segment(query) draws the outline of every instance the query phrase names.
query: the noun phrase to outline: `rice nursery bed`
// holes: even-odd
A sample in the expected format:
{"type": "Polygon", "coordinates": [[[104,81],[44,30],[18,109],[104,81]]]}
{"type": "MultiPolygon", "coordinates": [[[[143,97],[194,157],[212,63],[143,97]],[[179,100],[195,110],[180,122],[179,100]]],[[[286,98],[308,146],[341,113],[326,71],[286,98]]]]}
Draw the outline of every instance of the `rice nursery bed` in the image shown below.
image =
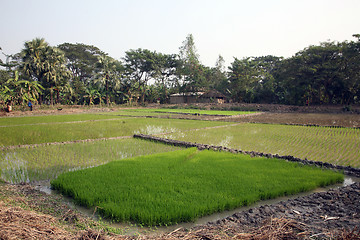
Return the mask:
{"type": "Polygon", "coordinates": [[[230,126],[219,129],[205,129],[189,132],[180,132],[166,135],[162,137],[184,141],[221,146],[249,151],[253,151],[283,155],[291,155],[299,158],[332,163],[337,165],[350,166],[360,168],[360,129],[350,128],[311,127],[268,124],[257,124],[245,123],[235,126],[230,126]]]}
{"type": "MultiPolygon", "coordinates": [[[[111,118],[110,120],[108,115],[106,118],[101,120],[96,121],[76,122],[78,121],[68,122],[58,122],[50,124],[42,124],[20,125],[0,127],[0,147],[16,145],[33,144],[79,140],[104,138],[124,136],[129,136],[140,133],[147,134],[156,134],[166,132],[172,132],[197,128],[218,126],[231,124],[226,122],[204,121],[173,119],[159,119],[137,118],[111,118]]],[[[46,118],[39,118],[40,122],[49,120],[46,118]]],[[[70,121],[72,119],[69,115],[66,119],[70,121]]],[[[26,123],[27,118],[22,117],[26,123]]],[[[27,122],[33,121],[32,119],[27,122]]]]}
{"type": "Polygon", "coordinates": [[[37,181],[53,179],[60,174],[71,170],[82,169],[97,166],[115,160],[142,155],[179,150],[181,148],[154,142],[131,138],[132,139],[101,140],[100,141],[61,145],[53,145],[39,146],[35,148],[22,148],[7,150],[0,150],[0,178],[10,183],[32,182],[37,181]]]}
{"type": "Polygon", "coordinates": [[[87,207],[95,207],[103,216],[119,222],[134,222],[139,224],[151,226],[158,225],[168,225],[183,222],[193,221],[199,217],[250,204],[260,200],[268,199],[310,190],[323,186],[343,181],[343,174],[331,171],[287,162],[277,159],[269,159],[225,152],[199,151],[194,148],[168,153],[162,153],[114,161],[97,167],[61,174],[56,179],[51,181],[52,188],[59,190],[64,194],[73,197],[77,203],[87,207]]]}

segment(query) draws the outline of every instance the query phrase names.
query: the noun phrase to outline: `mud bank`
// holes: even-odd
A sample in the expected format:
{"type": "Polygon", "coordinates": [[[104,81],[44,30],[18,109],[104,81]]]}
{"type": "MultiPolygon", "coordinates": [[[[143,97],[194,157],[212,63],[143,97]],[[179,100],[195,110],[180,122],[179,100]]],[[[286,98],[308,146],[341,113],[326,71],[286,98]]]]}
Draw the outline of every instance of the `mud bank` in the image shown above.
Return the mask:
{"type": "Polygon", "coordinates": [[[226,218],[189,229],[179,229],[167,235],[173,239],[359,239],[360,213],[360,183],[355,183],[349,186],[332,189],[326,192],[316,193],[306,196],[296,198],[270,205],[265,205],[234,214],[226,218]]]}

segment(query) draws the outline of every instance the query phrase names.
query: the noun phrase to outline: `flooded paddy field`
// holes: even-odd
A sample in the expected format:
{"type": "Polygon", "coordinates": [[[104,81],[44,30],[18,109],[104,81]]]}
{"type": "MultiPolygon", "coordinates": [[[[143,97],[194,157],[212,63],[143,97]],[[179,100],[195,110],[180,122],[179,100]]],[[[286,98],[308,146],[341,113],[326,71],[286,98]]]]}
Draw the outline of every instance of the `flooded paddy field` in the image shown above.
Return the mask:
{"type": "MultiPolygon", "coordinates": [[[[55,217],[57,226],[62,229],[73,229],[69,231],[65,231],[69,239],[77,239],[81,236],[100,236],[104,239],[148,239],[207,238],[214,239],[218,238],[229,239],[242,234],[254,234],[259,228],[268,226],[275,229],[274,224],[293,226],[292,233],[301,234],[308,237],[315,235],[325,239],[338,234],[345,234],[344,229],[359,225],[359,210],[354,203],[360,202],[355,195],[359,195],[359,184],[355,183],[350,186],[331,186],[335,190],[322,189],[320,193],[308,193],[288,200],[282,199],[277,202],[263,202],[258,206],[252,206],[199,219],[198,222],[166,228],[156,231],[138,226],[112,225],[100,219],[94,221],[92,217],[97,215],[91,210],[85,214],[74,209],[73,205],[63,202],[63,198],[56,193],[49,194],[48,181],[62,172],[95,166],[117,159],[126,157],[173,150],[171,146],[156,147],[150,143],[139,144],[134,142],[127,145],[134,139],[110,139],[111,137],[126,136],[137,133],[152,134],[176,134],[185,136],[202,137],[204,128],[210,127],[211,131],[219,130],[213,139],[217,145],[228,146],[241,139],[230,126],[226,131],[224,120],[231,124],[238,122],[259,122],[269,126],[273,123],[303,125],[337,126],[350,127],[343,129],[341,135],[331,131],[324,144],[324,149],[341,153],[341,151],[349,152],[339,156],[357,156],[356,148],[352,149],[352,144],[358,144],[359,139],[357,134],[350,141],[336,139],[337,135],[345,137],[352,136],[351,129],[358,127],[358,114],[321,114],[277,113],[271,116],[272,112],[254,115],[223,118],[221,123],[214,121],[210,125],[197,121],[206,116],[184,115],[174,114],[175,118],[193,118],[194,124],[187,121],[175,124],[166,123],[169,114],[159,114],[152,117],[162,117],[163,123],[158,119],[143,118],[139,116],[126,118],[143,123],[131,129],[131,134],[118,134],[121,130],[109,131],[110,134],[104,134],[107,128],[111,129],[120,128],[120,124],[115,126],[112,122],[128,121],[119,119],[115,116],[98,117],[91,119],[79,117],[73,121],[76,126],[85,125],[89,123],[100,124],[91,142],[77,143],[72,136],[66,140],[68,142],[51,145],[37,146],[33,143],[28,143],[26,138],[18,138],[22,144],[29,144],[27,147],[11,148],[7,144],[1,151],[0,170],[2,179],[8,182],[28,182],[32,184],[0,184],[0,205],[1,211],[20,211],[19,209],[11,210],[9,206],[19,207],[29,209],[38,213],[44,213],[55,217]],[[224,137],[221,137],[227,130],[228,134],[224,137]],[[273,217],[273,222],[266,222],[273,217]],[[304,231],[296,230],[301,227],[304,231]],[[326,147],[327,142],[332,143],[326,147]]],[[[298,151],[314,152],[323,162],[330,158],[333,154],[310,149],[309,145],[321,146],[319,139],[325,139],[321,137],[306,146],[298,145],[298,151]]],[[[286,138],[299,144],[308,141],[299,139],[276,135],[274,141],[269,138],[269,142],[281,141],[286,138]]],[[[28,128],[20,125],[27,125],[31,129],[34,123],[31,119],[21,123],[12,122],[13,128],[28,128]]],[[[352,165],[357,168],[358,160],[345,161],[344,165],[352,165]]],[[[359,181],[357,179],[345,177],[345,185],[359,181]]],[[[45,126],[52,125],[52,121],[56,122],[61,125],[59,121],[52,120],[40,124],[45,126]]],[[[252,131],[253,134],[258,134],[266,130],[259,128],[252,131]]],[[[63,124],[70,126],[71,120],[65,118],[63,124]]],[[[296,133],[295,128],[290,128],[289,132],[296,133]]],[[[45,139],[44,144],[52,142],[45,139]]],[[[237,148],[242,148],[243,144],[239,144],[237,148]]],[[[251,139],[246,134],[244,138],[251,139]]],[[[83,132],[89,131],[84,127],[83,132]]],[[[93,124],[91,130],[96,129],[93,124]]],[[[288,154],[286,150],[281,154],[288,154]]],[[[315,160],[306,155],[308,159],[315,160]]]]}

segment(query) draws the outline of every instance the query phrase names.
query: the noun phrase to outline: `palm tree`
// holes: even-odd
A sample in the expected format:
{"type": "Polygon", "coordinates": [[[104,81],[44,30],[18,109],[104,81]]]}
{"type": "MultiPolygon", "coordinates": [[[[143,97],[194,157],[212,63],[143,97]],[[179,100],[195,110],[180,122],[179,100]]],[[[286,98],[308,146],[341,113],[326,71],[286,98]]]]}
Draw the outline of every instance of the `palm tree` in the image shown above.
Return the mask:
{"type": "Polygon", "coordinates": [[[119,72],[120,63],[115,60],[112,58],[106,55],[102,55],[98,57],[98,65],[99,71],[98,78],[94,82],[99,83],[105,87],[106,100],[106,104],[109,105],[110,102],[109,97],[109,93],[110,93],[109,89],[111,85],[113,89],[119,89],[120,87],[119,72]]]}
{"type": "Polygon", "coordinates": [[[46,54],[45,52],[44,70],[45,70],[44,74],[44,78],[49,85],[50,90],[52,89],[54,91],[50,91],[50,93],[51,104],[53,104],[53,92],[56,91],[57,93],[57,101],[59,101],[59,94],[60,89],[64,84],[65,86],[65,79],[70,77],[70,74],[65,65],[65,58],[64,54],[60,49],[56,48],[48,48],[46,54]]]}
{"type": "Polygon", "coordinates": [[[25,48],[21,51],[23,66],[22,64],[22,68],[25,74],[29,76],[30,78],[38,80],[40,82],[44,73],[44,69],[46,64],[44,61],[44,56],[45,54],[48,50],[49,46],[47,42],[42,38],[37,38],[31,41],[25,42],[24,46],[25,48]]]}
{"type": "Polygon", "coordinates": [[[51,46],[42,38],[37,38],[24,44],[25,48],[21,51],[22,59],[22,69],[26,75],[42,84],[46,88],[50,91],[51,103],[53,105],[53,93],[56,86],[62,86],[65,79],[70,76],[68,71],[65,66],[65,60],[64,53],[59,49],[51,46]]]}

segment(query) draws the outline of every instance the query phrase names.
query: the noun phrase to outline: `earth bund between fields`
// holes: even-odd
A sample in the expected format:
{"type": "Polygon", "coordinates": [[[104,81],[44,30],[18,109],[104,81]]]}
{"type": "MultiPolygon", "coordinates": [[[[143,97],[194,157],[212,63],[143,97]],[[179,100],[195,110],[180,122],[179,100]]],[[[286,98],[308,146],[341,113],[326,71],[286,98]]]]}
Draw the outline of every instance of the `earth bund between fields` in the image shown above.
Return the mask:
{"type": "Polygon", "coordinates": [[[347,175],[351,176],[360,177],[360,169],[347,166],[342,166],[324,162],[307,160],[308,159],[302,159],[294,157],[289,155],[285,156],[281,156],[277,154],[264,153],[252,151],[244,151],[236,149],[233,149],[221,146],[216,146],[204,144],[181,141],[153,136],[154,135],[136,134],[135,133],[134,138],[138,138],[145,139],[152,141],[160,142],[171,145],[178,146],[182,146],[187,148],[191,147],[195,147],[200,150],[209,149],[217,151],[225,151],[235,153],[239,153],[248,154],[252,156],[257,156],[271,158],[277,158],[287,160],[287,161],[298,162],[305,165],[313,165],[324,168],[342,171],[347,175]]]}

